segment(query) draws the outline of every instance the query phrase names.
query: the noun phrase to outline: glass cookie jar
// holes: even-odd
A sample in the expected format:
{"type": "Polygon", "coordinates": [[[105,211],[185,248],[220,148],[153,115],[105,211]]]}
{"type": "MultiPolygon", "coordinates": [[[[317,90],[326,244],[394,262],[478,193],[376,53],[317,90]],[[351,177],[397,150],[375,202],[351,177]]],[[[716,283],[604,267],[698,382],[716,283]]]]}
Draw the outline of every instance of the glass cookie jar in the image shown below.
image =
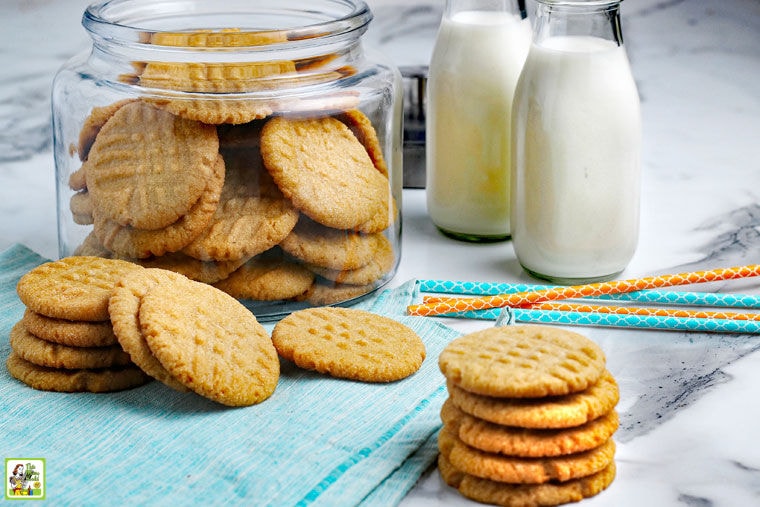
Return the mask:
{"type": "Polygon", "coordinates": [[[112,0],[88,7],[81,21],[92,40],[92,48],[68,61],[55,76],[52,93],[60,256],[96,255],[130,260],[143,266],[165,268],[215,286],[242,300],[260,319],[276,318],[301,307],[349,302],[370,294],[394,276],[400,257],[402,168],[401,164],[402,80],[396,67],[363,49],[362,38],[373,16],[361,0],[226,0],[112,0]]]}

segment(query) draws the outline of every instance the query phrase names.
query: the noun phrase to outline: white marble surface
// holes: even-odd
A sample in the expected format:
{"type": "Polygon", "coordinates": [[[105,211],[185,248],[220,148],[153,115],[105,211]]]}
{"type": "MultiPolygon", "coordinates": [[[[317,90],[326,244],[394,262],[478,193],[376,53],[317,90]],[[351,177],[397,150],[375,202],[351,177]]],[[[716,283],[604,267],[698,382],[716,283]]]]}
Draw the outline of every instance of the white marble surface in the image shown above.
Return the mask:
{"type": "MultiPolygon", "coordinates": [[[[629,54],[642,99],[644,123],[642,229],[639,249],[623,277],[760,263],[760,69],[760,3],[756,0],[629,0],[623,3],[623,26],[629,54]]],[[[602,346],[621,388],[621,427],[616,436],[618,477],[606,492],[581,504],[591,506],[739,506],[760,505],[760,340],[759,336],[596,329],[582,329],[602,346]]],[[[20,242],[49,257],[57,256],[54,174],[49,125],[49,84],[57,68],[88,41],[79,22],[86,0],[4,0],[0,5],[0,62],[4,71],[0,83],[0,249],[20,242]]],[[[394,285],[414,277],[498,281],[529,281],[517,263],[510,243],[475,245],[456,242],[439,235],[426,216],[424,190],[405,190],[402,261],[394,285]]],[[[426,64],[443,1],[370,0],[376,19],[367,38],[401,65],[426,64]]],[[[405,507],[476,505],[443,484],[434,468],[425,475],[402,503],[405,507]]],[[[760,280],[713,284],[705,289],[729,292],[760,292],[760,280]]],[[[483,328],[491,323],[448,320],[450,325],[465,330],[483,328]]]]}

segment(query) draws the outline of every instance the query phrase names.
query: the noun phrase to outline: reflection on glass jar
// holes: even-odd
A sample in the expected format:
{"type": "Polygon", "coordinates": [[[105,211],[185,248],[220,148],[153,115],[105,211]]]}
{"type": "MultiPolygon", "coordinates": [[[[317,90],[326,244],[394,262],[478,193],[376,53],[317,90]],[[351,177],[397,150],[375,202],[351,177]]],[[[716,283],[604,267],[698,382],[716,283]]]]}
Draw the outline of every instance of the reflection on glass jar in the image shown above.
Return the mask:
{"type": "Polygon", "coordinates": [[[54,144],[57,177],[60,255],[95,255],[127,259],[145,266],[167,268],[216,286],[243,300],[259,318],[277,317],[303,306],[344,302],[369,294],[392,278],[400,257],[401,211],[401,78],[397,68],[378,57],[367,58],[360,39],[372,17],[367,5],[357,0],[278,1],[146,0],[115,0],[88,7],[82,21],[92,40],[92,49],[71,59],[57,74],[53,87],[54,144]]]}

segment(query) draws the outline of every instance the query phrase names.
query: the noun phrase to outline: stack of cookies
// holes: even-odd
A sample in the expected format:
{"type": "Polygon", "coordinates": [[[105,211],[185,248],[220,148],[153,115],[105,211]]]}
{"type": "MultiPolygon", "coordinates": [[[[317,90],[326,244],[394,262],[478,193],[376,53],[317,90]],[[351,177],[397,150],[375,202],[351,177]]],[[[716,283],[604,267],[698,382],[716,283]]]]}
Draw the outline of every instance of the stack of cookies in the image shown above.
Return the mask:
{"type": "Polygon", "coordinates": [[[147,269],[127,261],[89,256],[76,256],[42,264],[22,276],[17,285],[17,293],[27,308],[23,319],[16,324],[10,334],[11,352],[5,364],[12,376],[36,389],[67,392],[108,392],[139,386],[154,378],[179,391],[193,391],[205,397],[229,406],[244,406],[261,402],[273,394],[279,378],[279,360],[269,334],[250,312],[234,298],[209,285],[193,281],[178,273],[160,269],[147,269]]]}
{"type": "Polygon", "coordinates": [[[465,496],[481,502],[505,506],[556,505],[577,501],[597,494],[611,484],[615,475],[615,445],[612,437],[619,424],[615,407],[619,399],[618,385],[607,369],[604,353],[594,342],[579,334],[558,328],[533,325],[490,328],[461,337],[451,342],[439,356],[439,366],[446,378],[449,395],[441,410],[443,426],[439,435],[439,470],[444,481],[465,496]]]}
{"type": "Polygon", "coordinates": [[[146,383],[150,379],[130,359],[129,355],[122,350],[114,334],[107,308],[110,289],[117,278],[140,267],[124,261],[74,257],[43,265],[31,271],[21,279],[17,287],[19,297],[26,306],[24,317],[13,328],[10,334],[11,353],[7,360],[7,368],[14,377],[37,389],[53,391],[76,392],[80,391],[105,392],[125,389],[146,383]]]}

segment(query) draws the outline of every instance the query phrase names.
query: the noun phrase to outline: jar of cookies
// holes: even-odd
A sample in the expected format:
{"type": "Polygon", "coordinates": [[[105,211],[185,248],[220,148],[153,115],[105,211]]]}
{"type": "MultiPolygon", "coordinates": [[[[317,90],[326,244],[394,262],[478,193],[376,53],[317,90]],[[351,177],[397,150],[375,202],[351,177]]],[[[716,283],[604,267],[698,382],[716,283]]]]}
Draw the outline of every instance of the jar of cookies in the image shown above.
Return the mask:
{"type": "Polygon", "coordinates": [[[143,266],[165,268],[216,286],[243,301],[260,319],[276,318],[301,307],[352,302],[371,293],[393,278],[400,256],[402,171],[401,164],[402,80],[394,65],[365,49],[361,40],[373,15],[361,0],[227,0],[111,0],[89,6],[81,20],[92,41],[91,48],[67,62],[55,77],[52,94],[60,256],[93,255],[130,260],[143,266]]]}

